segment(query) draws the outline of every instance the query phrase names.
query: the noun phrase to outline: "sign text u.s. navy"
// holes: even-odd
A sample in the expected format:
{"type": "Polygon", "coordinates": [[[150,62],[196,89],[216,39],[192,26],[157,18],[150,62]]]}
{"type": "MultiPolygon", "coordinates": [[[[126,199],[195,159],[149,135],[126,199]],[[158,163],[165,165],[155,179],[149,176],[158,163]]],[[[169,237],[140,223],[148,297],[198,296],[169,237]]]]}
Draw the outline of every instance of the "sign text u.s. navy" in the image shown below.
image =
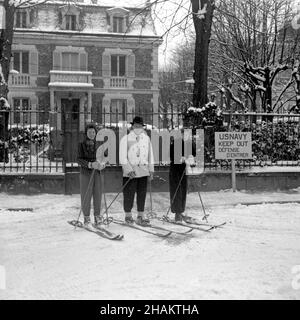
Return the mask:
{"type": "Polygon", "coordinates": [[[215,159],[252,159],[252,145],[251,132],[215,132],[215,159]]]}

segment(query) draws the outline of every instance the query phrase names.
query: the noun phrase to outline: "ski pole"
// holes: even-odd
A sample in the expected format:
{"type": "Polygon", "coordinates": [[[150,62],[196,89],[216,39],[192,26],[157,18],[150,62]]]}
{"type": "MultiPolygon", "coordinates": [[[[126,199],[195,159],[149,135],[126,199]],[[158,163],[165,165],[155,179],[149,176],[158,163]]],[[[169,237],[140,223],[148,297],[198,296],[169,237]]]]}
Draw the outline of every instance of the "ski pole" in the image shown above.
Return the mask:
{"type": "Polygon", "coordinates": [[[148,218],[152,218],[156,217],[156,213],[153,212],[153,207],[152,192],[152,181],[150,177],[149,184],[150,200],[150,212],[147,214],[148,218]]]}
{"type": "Polygon", "coordinates": [[[117,194],[111,202],[107,208],[106,206],[106,209],[104,213],[105,214],[107,214],[108,210],[115,201],[119,195],[125,188],[130,181],[131,179],[129,176],[129,178],[126,183],[125,183],[117,194]]]}
{"type": "Polygon", "coordinates": [[[203,220],[204,220],[208,223],[207,217],[210,215],[206,214],[206,212],[202,199],[200,192],[198,190],[198,194],[202,207],[202,208],[204,215],[202,219],[203,220]]]}
{"type": "MultiPolygon", "coordinates": [[[[89,191],[92,184],[93,179],[95,174],[95,169],[93,169],[88,185],[87,189],[82,202],[80,208],[77,220],[76,219],[76,224],[78,224],[79,220],[82,210],[82,208],[85,204],[87,195],[89,191]]],[[[77,226],[78,225],[75,225],[75,230],[77,226]]]]}
{"type": "Polygon", "coordinates": [[[109,222],[108,211],[106,198],[105,185],[105,175],[103,171],[102,178],[102,183],[103,197],[105,206],[106,214],[106,219],[103,219],[103,223],[107,225],[109,225],[110,221],[109,222]]]}
{"type": "Polygon", "coordinates": [[[151,214],[153,212],[153,208],[152,197],[152,184],[151,177],[149,182],[150,184],[149,183],[150,198],[150,206],[151,214]]]}

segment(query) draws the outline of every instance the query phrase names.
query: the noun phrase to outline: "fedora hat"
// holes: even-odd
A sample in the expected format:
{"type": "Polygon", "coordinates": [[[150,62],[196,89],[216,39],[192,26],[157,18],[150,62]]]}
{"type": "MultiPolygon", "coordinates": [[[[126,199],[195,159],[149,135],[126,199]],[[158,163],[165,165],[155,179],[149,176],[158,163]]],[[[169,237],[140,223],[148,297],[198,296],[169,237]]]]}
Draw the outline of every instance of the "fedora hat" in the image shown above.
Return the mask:
{"type": "Polygon", "coordinates": [[[131,123],[131,125],[134,125],[135,123],[138,124],[145,126],[144,121],[143,123],[143,118],[139,116],[135,116],[137,117],[134,117],[133,121],[129,123],[131,123]]]}

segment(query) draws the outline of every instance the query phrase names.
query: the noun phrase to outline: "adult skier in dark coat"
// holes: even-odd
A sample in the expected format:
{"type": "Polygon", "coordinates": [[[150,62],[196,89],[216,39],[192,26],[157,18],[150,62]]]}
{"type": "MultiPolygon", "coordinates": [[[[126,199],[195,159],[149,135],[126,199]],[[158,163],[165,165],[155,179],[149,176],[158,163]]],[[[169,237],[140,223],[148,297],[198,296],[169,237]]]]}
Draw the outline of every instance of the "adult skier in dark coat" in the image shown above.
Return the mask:
{"type": "Polygon", "coordinates": [[[90,216],[91,202],[93,196],[94,214],[94,220],[96,225],[101,223],[101,218],[100,213],[101,205],[102,191],[100,171],[105,168],[105,164],[97,161],[96,156],[98,145],[96,142],[97,129],[94,124],[88,124],[85,129],[85,138],[83,142],[79,143],[78,150],[78,156],[77,160],[80,167],[80,186],[81,202],[81,206],[84,216],[84,223],[87,228],[91,226],[90,216]]]}
{"type": "MultiPolygon", "coordinates": [[[[187,177],[186,172],[187,162],[191,155],[184,157],[184,140],[182,136],[180,137],[176,137],[171,140],[170,149],[170,158],[169,181],[169,187],[171,206],[171,212],[175,214],[175,221],[182,221],[182,214],[184,213],[186,205],[187,187],[187,177]],[[176,143],[182,144],[182,154],[175,154],[174,151],[176,151],[176,143]]],[[[195,156],[195,146],[192,142],[192,155],[195,156]]]]}

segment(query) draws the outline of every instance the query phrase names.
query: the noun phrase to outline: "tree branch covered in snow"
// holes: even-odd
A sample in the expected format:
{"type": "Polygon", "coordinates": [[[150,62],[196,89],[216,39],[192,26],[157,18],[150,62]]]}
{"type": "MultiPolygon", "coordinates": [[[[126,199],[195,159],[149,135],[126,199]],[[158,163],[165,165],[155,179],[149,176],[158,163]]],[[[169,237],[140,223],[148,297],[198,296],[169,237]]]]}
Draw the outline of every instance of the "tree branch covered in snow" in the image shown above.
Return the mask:
{"type": "Polygon", "coordinates": [[[284,71],[290,68],[290,65],[289,67],[286,63],[286,65],[280,65],[274,68],[276,69],[272,71],[271,74],[271,84],[272,84],[275,78],[278,74],[279,73],[282,71],[284,71]]]}

